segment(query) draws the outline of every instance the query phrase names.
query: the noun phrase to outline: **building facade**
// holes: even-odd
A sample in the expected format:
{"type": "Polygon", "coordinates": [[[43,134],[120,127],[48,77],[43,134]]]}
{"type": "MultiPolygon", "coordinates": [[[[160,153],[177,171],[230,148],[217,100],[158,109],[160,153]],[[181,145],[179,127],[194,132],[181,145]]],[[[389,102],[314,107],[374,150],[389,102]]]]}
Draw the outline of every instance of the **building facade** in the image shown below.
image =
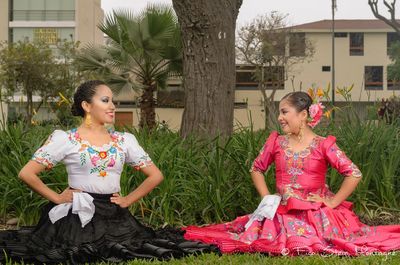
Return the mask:
{"type": "MultiPolygon", "coordinates": [[[[374,102],[381,99],[400,94],[400,84],[389,79],[387,74],[388,66],[392,63],[388,55],[388,51],[391,44],[400,39],[391,27],[379,20],[335,20],[335,79],[336,87],[342,88],[354,85],[351,95],[353,101],[368,102],[374,102]]],[[[312,60],[308,63],[297,65],[291,74],[294,78],[294,83],[295,87],[309,87],[314,84],[325,89],[331,82],[332,46],[331,20],[323,20],[295,26],[294,30],[305,35],[315,46],[315,53],[312,60]]],[[[291,86],[291,81],[287,80],[285,83],[285,88],[291,86]]],[[[346,100],[338,94],[337,98],[338,102],[346,100]]]]}
{"type": "MultiPolygon", "coordinates": [[[[400,84],[387,78],[387,69],[391,62],[388,53],[389,46],[399,39],[392,29],[380,20],[336,20],[335,25],[335,78],[336,88],[353,87],[349,94],[353,105],[363,119],[368,117],[368,107],[374,108],[374,104],[383,98],[388,98],[394,95],[400,96],[400,84]]],[[[314,53],[312,57],[287,69],[281,66],[277,66],[265,70],[273,73],[275,80],[267,80],[267,94],[271,94],[272,90],[276,90],[274,98],[276,105],[285,94],[295,90],[306,90],[311,87],[327,88],[331,84],[332,44],[331,20],[323,20],[292,27],[296,40],[310,41],[314,48],[314,53]]],[[[252,121],[254,129],[264,128],[264,118],[263,101],[261,93],[258,89],[258,82],[253,79],[254,68],[248,65],[238,64],[236,68],[236,76],[234,121],[237,126],[250,126],[252,121]]],[[[179,79],[170,79],[167,91],[159,92],[158,100],[159,106],[156,111],[159,122],[165,121],[172,129],[179,129],[183,110],[183,94],[179,79]],[[169,97],[176,102],[172,104],[165,104],[169,97]]],[[[118,96],[119,102],[117,117],[117,122],[137,125],[139,121],[139,110],[135,106],[134,99],[139,97],[124,91],[118,96]],[[119,116],[124,116],[120,120],[119,116]]],[[[335,105],[341,107],[347,104],[345,98],[339,94],[335,94],[335,105]]],[[[292,52],[290,45],[290,36],[285,52],[295,57],[302,49],[296,49],[296,53],[292,52]]]]}
{"type": "Polygon", "coordinates": [[[16,42],[22,40],[37,41],[43,41],[51,45],[56,43],[61,40],[76,41],[83,43],[90,43],[103,44],[104,40],[103,34],[96,26],[103,21],[104,13],[101,7],[101,0],[2,0],[0,3],[0,41],[16,42]]]}

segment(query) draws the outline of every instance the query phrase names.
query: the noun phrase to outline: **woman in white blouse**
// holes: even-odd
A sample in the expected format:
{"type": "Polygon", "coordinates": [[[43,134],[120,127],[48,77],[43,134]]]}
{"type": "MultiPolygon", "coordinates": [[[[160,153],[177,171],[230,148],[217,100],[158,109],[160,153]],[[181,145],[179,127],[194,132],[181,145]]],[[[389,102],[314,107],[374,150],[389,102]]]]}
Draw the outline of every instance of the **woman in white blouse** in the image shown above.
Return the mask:
{"type": "MultiPolygon", "coordinates": [[[[163,179],[163,175],[147,154],[138,143],[133,134],[108,130],[103,125],[113,123],[115,112],[112,90],[103,82],[96,80],[86,82],[79,86],[74,96],[73,115],[83,117],[83,122],[79,127],[67,131],[55,130],[41,148],[35,152],[32,158],[20,171],[19,176],[29,187],[51,202],[45,208],[38,224],[32,231],[27,228],[15,231],[5,231],[0,233],[0,245],[11,258],[43,262],[89,262],[97,260],[106,260],[115,261],[136,258],[161,258],[180,257],[186,254],[214,250],[211,246],[184,240],[180,232],[163,230],[155,231],[140,224],[129,212],[127,208],[153,190],[163,179]],[[42,182],[38,176],[44,169],[50,169],[59,162],[65,164],[68,174],[69,187],[59,194],[42,182]],[[126,196],[120,196],[120,177],[124,162],[141,171],[148,177],[138,187],[126,196]]],[[[4,256],[0,256],[1,261],[4,256]]]]}

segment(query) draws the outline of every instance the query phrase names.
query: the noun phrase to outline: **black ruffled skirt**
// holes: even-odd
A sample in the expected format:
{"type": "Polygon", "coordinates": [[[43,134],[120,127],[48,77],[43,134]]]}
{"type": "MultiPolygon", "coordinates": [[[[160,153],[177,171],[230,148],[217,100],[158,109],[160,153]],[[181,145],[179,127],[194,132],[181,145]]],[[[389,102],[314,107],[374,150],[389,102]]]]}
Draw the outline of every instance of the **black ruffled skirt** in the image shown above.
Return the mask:
{"type": "Polygon", "coordinates": [[[26,263],[67,263],[76,264],[88,262],[108,261],[116,262],[138,258],[153,259],[162,259],[179,258],[186,255],[213,252],[218,252],[217,248],[213,246],[194,241],[188,241],[183,238],[183,231],[170,228],[166,229],[154,230],[143,225],[134,218],[128,210],[110,202],[110,195],[96,194],[89,193],[94,199],[95,213],[91,221],[83,229],[78,215],[72,214],[70,210],[67,216],[52,224],[49,218],[48,213],[55,204],[49,203],[44,208],[39,223],[34,227],[23,227],[18,230],[12,230],[0,231],[0,253],[0,264],[7,259],[22,260],[26,263]]]}

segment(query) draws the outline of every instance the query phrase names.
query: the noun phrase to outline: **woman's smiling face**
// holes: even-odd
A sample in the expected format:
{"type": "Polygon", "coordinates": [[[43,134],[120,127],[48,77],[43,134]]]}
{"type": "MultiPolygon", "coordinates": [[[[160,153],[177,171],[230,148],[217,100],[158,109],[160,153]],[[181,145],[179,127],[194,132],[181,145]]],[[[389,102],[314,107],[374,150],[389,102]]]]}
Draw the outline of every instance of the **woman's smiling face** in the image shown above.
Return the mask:
{"type": "Polygon", "coordinates": [[[296,108],[290,104],[291,103],[287,100],[285,99],[280,102],[279,107],[279,112],[278,121],[284,133],[288,134],[291,133],[296,134],[299,132],[301,124],[306,122],[307,114],[305,110],[298,112],[296,108]]]}
{"type": "Polygon", "coordinates": [[[111,90],[108,86],[104,85],[100,85],[96,87],[96,92],[93,96],[90,103],[88,103],[87,111],[90,113],[92,120],[97,122],[101,124],[109,123],[109,124],[114,122],[115,108],[113,101],[113,95],[111,90]]]}

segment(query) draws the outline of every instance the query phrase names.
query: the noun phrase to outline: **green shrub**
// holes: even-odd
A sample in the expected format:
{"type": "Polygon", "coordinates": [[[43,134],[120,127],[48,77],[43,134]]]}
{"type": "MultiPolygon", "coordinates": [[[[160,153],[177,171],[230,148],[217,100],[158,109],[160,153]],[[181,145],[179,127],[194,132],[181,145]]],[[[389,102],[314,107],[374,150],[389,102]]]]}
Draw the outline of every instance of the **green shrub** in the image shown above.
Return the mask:
{"type": "MultiPolygon", "coordinates": [[[[130,132],[134,133],[143,147],[150,155],[165,177],[164,182],[147,196],[131,207],[132,212],[147,223],[158,226],[164,224],[181,225],[210,223],[230,220],[240,215],[252,212],[259,202],[259,198],[252,184],[248,169],[268,136],[268,132],[262,131],[254,132],[250,129],[244,128],[238,129],[226,142],[219,138],[208,140],[201,140],[193,138],[182,140],[177,133],[164,129],[150,133],[127,128],[130,132]]],[[[354,202],[356,211],[360,212],[381,210],[398,211],[400,200],[400,138],[399,128],[392,124],[354,121],[337,124],[330,123],[324,128],[319,128],[317,132],[324,136],[331,134],[336,136],[338,144],[363,172],[363,178],[358,187],[349,200],[354,202]]],[[[0,202],[0,215],[20,217],[21,224],[31,224],[36,222],[40,213],[39,207],[47,202],[27,187],[16,177],[19,171],[55,128],[50,126],[44,127],[35,126],[28,129],[21,123],[17,123],[0,132],[0,194],[4,194],[0,202]]],[[[53,170],[44,172],[41,179],[55,190],[62,191],[67,185],[67,176],[64,166],[58,164],[53,170]]],[[[126,167],[121,177],[122,194],[127,194],[141,183],[145,177],[141,173],[126,167]]],[[[327,181],[333,191],[337,191],[343,179],[335,170],[329,170],[327,181]]],[[[270,190],[274,191],[274,171],[272,167],[265,175],[270,190]]]]}

